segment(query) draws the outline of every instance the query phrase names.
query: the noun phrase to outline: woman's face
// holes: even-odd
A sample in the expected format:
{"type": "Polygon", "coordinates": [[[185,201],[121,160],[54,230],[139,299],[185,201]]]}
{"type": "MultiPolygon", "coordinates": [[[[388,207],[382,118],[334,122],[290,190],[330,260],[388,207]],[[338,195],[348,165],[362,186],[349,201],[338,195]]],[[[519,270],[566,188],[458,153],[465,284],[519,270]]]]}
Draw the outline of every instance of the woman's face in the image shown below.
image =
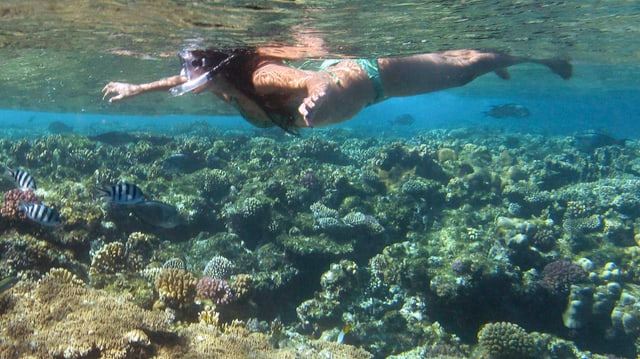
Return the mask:
{"type": "Polygon", "coordinates": [[[211,70],[211,68],[205,68],[203,62],[204,58],[196,58],[190,50],[182,50],[179,55],[182,66],[181,74],[191,80],[198,77],[204,73],[211,70]]]}
{"type": "MultiPolygon", "coordinates": [[[[190,82],[210,72],[213,68],[213,66],[206,64],[206,58],[194,56],[193,51],[182,50],[179,55],[182,65],[182,69],[180,75],[186,77],[190,82]]],[[[205,83],[189,91],[197,94],[208,89],[212,81],[206,81],[205,83]]]]}

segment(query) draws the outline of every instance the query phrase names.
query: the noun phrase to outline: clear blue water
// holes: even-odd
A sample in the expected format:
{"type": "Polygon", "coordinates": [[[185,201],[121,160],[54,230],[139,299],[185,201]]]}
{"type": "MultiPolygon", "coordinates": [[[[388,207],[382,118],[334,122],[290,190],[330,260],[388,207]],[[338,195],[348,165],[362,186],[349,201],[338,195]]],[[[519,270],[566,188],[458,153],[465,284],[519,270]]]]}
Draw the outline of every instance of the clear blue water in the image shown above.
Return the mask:
{"type": "MultiPolygon", "coordinates": [[[[286,332],[334,342],[346,323],[354,327],[343,339],[380,357],[412,350],[426,357],[485,357],[487,349],[478,344],[476,333],[486,323],[509,321],[552,337],[555,345],[544,346],[540,336],[536,356],[563,357],[562,346],[569,342],[580,350],[631,358],[640,356],[640,202],[637,198],[640,144],[640,5],[633,1],[532,2],[468,1],[449,2],[321,1],[270,1],[260,5],[238,1],[192,2],[103,1],[79,4],[8,1],[0,6],[0,66],[0,162],[29,169],[43,185],[45,200],[94,219],[88,224],[77,218],[53,234],[23,220],[0,218],[0,278],[17,275],[23,283],[42,277],[52,267],[65,267],[86,280],[88,287],[106,288],[117,295],[132,290],[121,282],[141,278],[137,271],[120,268],[114,277],[94,278],[92,259],[104,243],[123,242],[136,230],[158,236],[161,242],[149,249],[156,256],[142,264],[149,270],[176,255],[187,261],[187,269],[198,277],[210,256],[221,253],[237,263],[238,271],[259,278],[249,306],[222,310],[223,320],[258,318],[264,324],[256,330],[281,340],[266,328],[281,318],[286,332]],[[351,120],[331,127],[302,130],[298,139],[276,129],[256,129],[209,93],[172,98],[162,93],[108,105],[99,92],[108,81],[144,82],[178,73],[177,52],[187,46],[293,45],[301,32],[322,38],[331,57],[397,56],[459,48],[495,49],[523,56],[571,58],[575,76],[565,82],[539,66],[513,66],[509,82],[490,73],[461,88],[411,97],[391,99],[363,110],[351,120]],[[560,258],[592,261],[591,277],[582,285],[596,291],[616,282],[637,302],[624,306],[616,295],[606,313],[588,313],[589,323],[572,329],[563,316],[570,296],[541,289],[544,267],[560,258]],[[91,187],[106,179],[134,181],[158,199],[175,206],[186,221],[177,231],[160,229],[96,202],[91,187]],[[338,223],[349,214],[364,213],[387,229],[383,232],[323,230],[310,207],[317,202],[339,211],[338,223]],[[344,292],[335,308],[320,300],[328,296],[326,273],[341,260],[354,260],[360,269],[358,276],[335,284],[344,292]],[[581,151],[573,141],[582,134],[604,134],[628,142],[581,151]],[[523,118],[495,118],[484,114],[494,106],[513,103],[526,107],[531,114],[523,118]],[[112,131],[143,136],[130,143],[112,146],[84,138],[112,131]],[[168,157],[183,153],[199,160],[195,172],[164,167],[168,157]],[[229,192],[221,195],[203,190],[216,169],[230,178],[229,192]],[[296,241],[355,246],[338,255],[296,246],[296,241]],[[552,244],[526,244],[530,251],[506,244],[521,235],[551,237],[552,244]],[[256,198],[268,204],[269,218],[238,215],[256,198]],[[53,243],[58,262],[45,256],[26,259],[18,254],[53,243]],[[523,233],[496,224],[503,217],[542,230],[523,233]],[[299,313],[312,300],[330,307],[325,311],[299,313]],[[630,315],[628,330],[616,320],[614,306],[630,315]],[[148,134],[168,136],[168,142],[148,147],[148,134]],[[408,125],[392,125],[395,118],[410,114],[416,121],[408,125]],[[623,271],[618,277],[605,274],[610,261],[623,271]],[[594,218],[603,221],[596,228],[574,229],[594,218]],[[55,122],[69,126],[68,132],[58,137],[55,122]],[[415,195],[411,188],[423,184],[430,190],[415,195]],[[216,131],[200,137],[203,122],[216,131]]],[[[19,342],[37,342],[29,334],[47,327],[0,334],[0,349],[16,348],[17,358],[28,350],[19,342]]],[[[3,327],[26,320],[2,300],[0,306],[3,327]]],[[[196,326],[199,306],[177,310],[185,326],[196,326]]],[[[21,284],[0,294],[33,298],[30,287],[21,284]]],[[[158,289],[148,282],[152,297],[141,305],[149,310],[160,301],[158,289]]],[[[167,347],[160,336],[151,338],[155,349],[167,347]]],[[[2,190],[10,192],[14,185],[4,178],[2,190]]],[[[64,342],[73,334],[61,333],[64,342]]],[[[46,347],[35,352],[50,354],[46,347]]]]}
{"type": "MultiPolygon", "coordinates": [[[[336,127],[353,128],[375,136],[380,132],[395,131],[395,135],[403,135],[403,128],[388,128],[389,121],[403,114],[411,114],[416,121],[405,135],[412,133],[413,129],[429,129],[483,126],[529,133],[568,136],[587,131],[597,130],[621,138],[636,139],[640,134],[640,92],[633,79],[615,77],[615,73],[598,73],[603,67],[577,64],[574,69],[574,77],[567,82],[547,74],[546,70],[524,65],[512,69],[512,79],[508,81],[501,80],[491,73],[462,88],[404,98],[395,98],[365,109],[350,121],[336,127]],[[531,113],[530,117],[496,119],[483,114],[493,106],[507,103],[516,103],[527,107],[531,113]]],[[[110,130],[147,130],[155,132],[163,132],[175,125],[205,120],[214,127],[252,129],[239,115],[204,116],[187,113],[149,116],[110,114],[131,111],[117,103],[110,107],[105,105],[100,114],[84,111],[77,113],[30,111],[26,109],[2,110],[0,120],[4,125],[3,130],[8,134],[30,136],[47,134],[49,122],[60,121],[73,127],[75,132],[82,134],[93,134],[110,130]]],[[[212,95],[204,94],[173,98],[166,97],[162,100],[178,105],[184,100],[197,103],[205,109],[212,95]]],[[[134,105],[145,105],[145,99],[134,99],[134,105]]],[[[233,113],[233,109],[223,107],[224,111],[233,113]]],[[[302,131],[309,134],[322,129],[302,131]]],[[[212,107],[211,112],[220,111],[212,107]]],[[[97,93],[94,102],[99,100],[97,93]]]]}

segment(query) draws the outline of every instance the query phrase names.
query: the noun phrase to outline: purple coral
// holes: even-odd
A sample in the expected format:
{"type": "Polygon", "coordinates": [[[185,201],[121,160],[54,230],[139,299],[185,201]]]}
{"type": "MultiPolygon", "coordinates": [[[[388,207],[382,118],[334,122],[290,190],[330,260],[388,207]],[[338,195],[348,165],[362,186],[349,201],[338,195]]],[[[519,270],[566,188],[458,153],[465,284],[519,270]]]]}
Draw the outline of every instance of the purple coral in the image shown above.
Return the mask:
{"type": "Polygon", "coordinates": [[[547,264],[542,271],[542,286],[546,288],[555,294],[563,294],[568,293],[572,284],[583,282],[587,280],[587,273],[579,266],[566,259],[560,259],[547,264]]]}
{"type": "Polygon", "coordinates": [[[234,301],[235,297],[227,281],[221,279],[217,279],[205,276],[198,281],[196,288],[196,298],[203,300],[210,300],[217,305],[221,305],[228,304],[234,301]]]}
{"type": "Polygon", "coordinates": [[[299,181],[299,184],[303,187],[310,190],[317,188],[318,184],[318,181],[315,175],[312,171],[308,171],[302,175],[299,181]]]}
{"type": "Polygon", "coordinates": [[[452,262],[451,263],[451,269],[455,274],[460,275],[464,274],[468,272],[470,268],[469,264],[464,261],[458,259],[452,262]]]}
{"type": "Polygon", "coordinates": [[[6,192],[4,196],[4,201],[0,210],[2,217],[8,219],[26,219],[25,212],[20,210],[20,206],[21,202],[30,203],[41,203],[40,199],[33,191],[29,190],[23,190],[18,188],[14,188],[6,192]]]}

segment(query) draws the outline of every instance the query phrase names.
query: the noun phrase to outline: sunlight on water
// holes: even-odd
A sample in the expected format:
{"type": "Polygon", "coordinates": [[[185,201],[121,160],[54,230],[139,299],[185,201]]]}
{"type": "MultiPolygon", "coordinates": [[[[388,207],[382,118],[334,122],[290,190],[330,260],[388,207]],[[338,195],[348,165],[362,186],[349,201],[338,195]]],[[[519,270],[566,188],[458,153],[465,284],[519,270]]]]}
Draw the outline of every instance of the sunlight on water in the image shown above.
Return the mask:
{"type": "MultiPolygon", "coordinates": [[[[270,358],[274,357],[335,358],[635,358],[640,354],[640,5],[637,0],[584,1],[494,0],[281,0],[255,1],[115,0],[79,1],[3,0],[0,4],[0,166],[3,195],[0,216],[0,358],[270,358]],[[319,62],[328,58],[375,58],[461,49],[491,50],[534,59],[570,59],[574,75],[566,81],[548,71],[568,74],[566,61],[541,61],[511,66],[509,82],[492,72],[450,90],[371,103],[350,121],[325,128],[302,129],[297,137],[277,128],[254,128],[226,103],[209,93],[171,97],[167,90],[109,104],[100,92],[109,81],[141,83],[179,74],[181,49],[267,47],[280,54],[294,47],[299,57],[319,62]]],[[[377,74],[356,69],[371,95],[377,74]]],[[[331,110],[349,108],[343,97],[334,96],[331,110]]],[[[458,78],[449,71],[441,77],[446,85],[458,78]]],[[[380,71],[392,83],[398,72],[380,71]]],[[[347,82],[335,77],[334,91],[347,82]]],[[[329,70],[310,79],[328,78],[329,70]]]]}
{"type": "Polygon", "coordinates": [[[189,113],[194,114],[211,111],[212,104],[201,107],[203,100],[193,101],[181,99],[179,105],[160,97],[152,101],[152,108],[139,102],[109,109],[100,100],[99,89],[110,80],[145,81],[176,73],[178,69],[177,52],[187,46],[222,48],[262,45],[295,44],[301,37],[322,39],[326,56],[390,56],[462,48],[474,48],[499,50],[522,56],[571,58],[579,66],[583,63],[586,67],[577,77],[586,76],[589,81],[606,74],[607,85],[637,87],[639,73],[637,64],[640,53],[633,39],[639,37],[640,10],[635,2],[623,1],[613,2],[585,1],[578,3],[520,1],[513,3],[479,1],[378,3],[369,1],[308,1],[302,2],[272,1],[254,5],[242,2],[130,1],[72,2],[52,2],[43,7],[40,1],[10,1],[0,4],[3,26],[0,36],[0,52],[4,72],[0,82],[5,93],[0,98],[0,107],[46,111],[81,112],[189,113]],[[613,64],[617,71],[608,71],[613,64]]]}

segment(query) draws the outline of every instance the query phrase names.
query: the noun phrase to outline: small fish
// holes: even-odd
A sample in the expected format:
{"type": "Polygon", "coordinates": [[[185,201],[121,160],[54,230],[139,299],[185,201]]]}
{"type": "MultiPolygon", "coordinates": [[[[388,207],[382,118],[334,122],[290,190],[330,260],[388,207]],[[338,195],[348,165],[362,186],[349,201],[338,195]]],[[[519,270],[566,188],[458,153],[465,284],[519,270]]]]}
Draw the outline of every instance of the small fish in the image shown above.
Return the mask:
{"type": "Polygon", "coordinates": [[[36,190],[37,187],[35,179],[26,171],[20,168],[14,171],[6,167],[6,175],[13,179],[17,187],[22,190],[36,190]]]}
{"type": "Polygon", "coordinates": [[[168,229],[177,227],[180,224],[181,220],[180,216],[177,210],[174,206],[158,201],[146,201],[137,204],[132,207],[134,214],[143,221],[154,226],[168,229]]]}
{"type": "Polygon", "coordinates": [[[21,201],[19,208],[20,210],[25,212],[26,217],[31,220],[42,225],[52,227],[60,225],[62,221],[57,211],[49,206],[39,203],[29,203],[21,201]]]}
{"type": "Polygon", "coordinates": [[[115,146],[122,145],[130,143],[135,143],[138,141],[138,137],[126,132],[120,131],[109,131],[111,132],[102,133],[97,135],[91,136],[87,136],[90,140],[102,142],[111,145],[115,146]]]}
{"type": "Polygon", "coordinates": [[[2,278],[0,281],[0,294],[6,291],[12,287],[16,282],[17,284],[17,278],[13,276],[7,276],[9,277],[2,278]]]}
{"type": "Polygon", "coordinates": [[[108,198],[114,205],[134,205],[142,202],[146,200],[146,199],[142,191],[137,185],[129,183],[123,182],[122,183],[103,188],[98,188],[98,191],[100,191],[99,196],[108,198]]]}
{"type": "Polygon", "coordinates": [[[595,131],[592,131],[583,133],[574,136],[574,143],[577,148],[582,151],[587,152],[592,152],[596,149],[601,147],[618,145],[616,146],[624,146],[628,140],[626,139],[617,139],[601,132],[595,131]]]}
{"type": "Polygon", "coordinates": [[[73,132],[73,127],[66,124],[60,121],[54,121],[50,123],[48,127],[48,131],[52,134],[64,134],[73,132]]]}
{"type": "Polygon", "coordinates": [[[345,335],[349,333],[352,328],[353,327],[349,324],[346,324],[343,328],[338,335],[336,342],[339,344],[342,344],[344,340],[345,335]]]}
{"type": "Polygon", "coordinates": [[[412,115],[408,114],[403,114],[399,116],[398,116],[394,119],[388,122],[392,126],[411,126],[415,122],[415,118],[412,115]]]}
{"type": "Polygon", "coordinates": [[[505,118],[524,118],[529,117],[530,113],[529,109],[522,105],[514,103],[507,103],[509,104],[495,105],[489,110],[484,112],[485,116],[488,116],[500,119],[505,118]]]}
{"type": "Polygon", "coordinates": [[[204,168],[206,164],[201,160],[192,155],[185,154],[179,153],[175,153],[177,154],[172,154],[163,160],[162,165],[162,169],[167,172],[173,174],[188,173],[186,174],[192,173],[200,169],[204,168]]]}

